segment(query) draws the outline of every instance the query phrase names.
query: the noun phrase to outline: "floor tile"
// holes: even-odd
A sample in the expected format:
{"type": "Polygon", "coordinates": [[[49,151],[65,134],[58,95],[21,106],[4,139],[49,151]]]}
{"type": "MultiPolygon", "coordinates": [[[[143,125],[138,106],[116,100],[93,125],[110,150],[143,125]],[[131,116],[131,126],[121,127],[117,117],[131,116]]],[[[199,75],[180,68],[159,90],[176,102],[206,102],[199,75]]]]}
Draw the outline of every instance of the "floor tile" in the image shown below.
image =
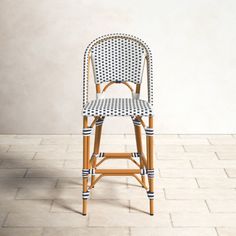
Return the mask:
{"type": "Polygon", "coordinates": [[[18,228],[0,228],[0,235],[3,236],[41,236],[43,231],[43,229],[41,228],[22,228],[16,227],[18,228]]]}
{"type": "Polygon", "coordinates": [[[219,236],[235,236],[236,234],[236,227],[232,228],[217,228],[217,233],[218,231],[219,236]]]}
{"type": "Polygon", "coordinates": [[[53,137],[48,137],[42,138],[41,144],[43,145],[47,144],[45,145],[57,145],[74,144],[78,144],[82,145],[83,140],[82,136],[80,137],[76,136],[78,137],[66,136],[55,136],[53,137]]]}
{"type": "MultiPolygon", "coordinates": [[[[102,213],[106,214],[110,212],[112,212],[115,214],[119,214],[128,213],[129,211],[129,200],[101,200],[95,199],[97,200],[90,199],[88,202],[88,207],[89,211],[91,214],[98,213],[102,213]]],[[[51,212],[81,212],[82,206],[82,201],[80,197],[79,199],[75,199],[71,200],[72,199],[60,200],[54,200],[52,205],[51,212]]]]}
{"type": "Polygon", "coordinates": [[[214,228],[174,228],[176,229],[170,228],[150,228],[144,227],[142,228],[131,228],[131,236],[141,236],[145,235],[152,236],[217,236],[217,234],[214,228]]]}
{"type": "Polygon", "coordinates": [[[235,226],[236,218],[236,214],[218,213],[172,213],[171,216],[173,223],[174,227],[233,227],[235,226]]]}
{"type": "MultiPolygon", "coordinates": [[[[155,181],[155,187],[156,189],[169,188],[198,188],[198,186],[196,180],[193,178],[164,178],[158,177],[155,181]]],[[[133,186],[140,187],[140,185],[137,181],[136,179],[132,178],[128,178],[128,185],[132,187],[133,186]]],[[[147,179],[146,180],[147,182],[147,179]]]]}
{"type": "Polygon", "coordinates": [[[172,169],[172,168],[176,169],[178,168],[182,169],[187,168],[192,169],[192,167],[189,161],[187,160],[156,160],[155,163],[157,168],[162,169],[169,169],[167,168],[172,169]]]}
{"type": "Polygon", "coordinates": [[[161,169],[160,172],[161,177],[165,177],[180,178],[187,178],[204,177],[228,177],[223,169],[161,169]]]}
{"type": "Polygon", "coordinates": [[[16,195],[17,191],[17,188],[8,187],[4,186],[5,187],[1,188],[0,195],[0,200],[2,201],[4,199],[14,199],[16,195]]]}
{"type": "Polygon", "coordinates": [[[130,213],[122,214],[122,217],[119,216],[121,215],[113,214],[111,211],[110,214],[103,215],[98,213],[95,213],[89,216],[89,226],[94,227],[98,226],[103,227],[132,227],[130,226],[137,227],[145,227],[143,226],[150,227],[170,227],[170,219],[169,214],[163,213],[156,214],[153,216],[151,218],[149,214],[142,214],[130,213]]]}
{"type": "Polygon", "coordinates": [[[209,208],[211,212],[221,213],[221,212],[225,213],[229,212],[236,213],[236,200],[207,200],[207,203],[209,208]]]}
{"type": "Polygon", "coordinates": [[[192,160],[193,169],[194,168],[210,168],[208,169],[215,168],[236,168],[236,160],[217,160],[213,161],[212,159],[212,161],[200,160],[192,160]]]}
{"type": "Polygon", "coordinates": [[[88,218],[81,215],[82,214],[70,213],[41,213],[35,212],[37,213],[9,213],[5,223],[4,224],[5,227],[80,227],[78,226],[83,227],[87,226],[88,222],[88,218]]]}
{"type": "Polygon", "coordinates": [[[45,212],[49,212],[51,205],[52,201],[50,200],[8,200],[9,198],[6,200],[1,200],[0,205],[0,212],[41,212],[41,211],[45,212]]]}
{"type": "Polygon", "coordinates": [[[67,145],[30,145],[26,144],[28,145],[14,145],[10,146],[9,150],[7,151],[12,152],[55,152],[59,151],[63,152],[66,151],[67,147],[67,145]]]}
{"type": "Polygon", "coordinates": [[[218,152],[216,153],[219,159],[222,160],[236,160],[236,152],[218,152]]]}
{"type": "Polygon", "coordinates": [[[8,150],[10,146],[8,145],[0,144],[0,154],[2,152],[6,152],[8,150]]]}
{"type": "Polygon", "coordinates": [[[236,152],[236,145],[185,145],[184,147],[187,152],[196,152],[194,151],[201,152],[233,152],[231,151],[236,152]]]}
{"type": "Polygon", "coordinates": [[[1,153],[0,151],[0,157],[1,161],[3,159],[9,160],[14,159],[20,160],[25,159],[29,159],[29,160],[33,159],[34,155],[35,157],[35,152],[26,152],[28,153],[21,152],[17,153],[19,152],[3,152],[1,153]]]}
{"type": "Polygon", "coordinates": [[[81,177],[82,173],[82,169],[74,169],[56,168],[52,168],[48,169],[42,169],[44,170],[38,169],[29,169],[27,173],[26,177],[45,177],[43,178],[50,177],[48,178],[55,177],[59,177],[57,178],[64,177],[81,177]]]}
{"type": "Polygon", "coordinates": [[[220,189],[229,188],[236,188],[236,179],[230,178],[197,178],[198,186],[199,184],[200,188],[219,188],[217,189],[222,188],[220,189]]]}
{"type": "Polygon", "coordinates": [[[25,175],[26,171],[26,169],[0,169],[0,178],[13,177],[13,178],[16,177],[23,177],[25,175]]]}
{"type": "Polygon", "coordinates": [[[5,219],[7,215],[6,213],[0,212],[0,226],[2,226],[2,224],[3,224],[5,219]]]}
{"type": "Polygon", "coordinates": [[[230,169],[226,169],[226,172],[229,177],[236,178],[236,168],[233,169],[229,168],[230,169]]]}
{"type": "Polygon", "coordinates": [[[231,199],[236,200],[236,190],[232,189],[190,189],[192,190],[186,189],[165,189],[166,197],[168,199],[222,199],[227,200],[231,199]]]}
{"type": "Polygon", "coordinates": [[[41,140],[41,138],[32,138],[34,137],[25,139],[24,138],[18,139],[14,137],[9,137],[1,138],[0,136],[0,144],[14,145],[27,144],[27,145],[30,144],[40,144],[41,140]]]}
{"type": "Polygon", "coordinates": [[[45,228],[44,231],[43,236],[86,236],[90,235],[103,236],[129,236],[129,229],[127,228],[122,227],[120,228],[115,228],[95,227],[91,228],[85,227],[87,228],[80,227],[82,228],[45,228]]]}
{"type": "Polygon", "coordinates": [[[80,152],[37,152],[34,158],[34,159],[45,160],[77,160],[82,161],[83,157],[83,155],[82,151],[80,152]]]}
{"type": "Polygon", "coordinates": [[[6,178],[0,178],[0,188],[35,188],[53,188],[56,186],[57,180],[56,178],[20,178],[8,177],[10,178],[4,177],[6,178]]]}
{"type": "MultiPolygon", "coordinates": [[[[209,212],[206,204],[204,200],[170,200],[158,199],[158,196],[155,202],[155,212],[166,212],[164,213],[173,212],[209,212]]],[[[149,203],[148,199],[144,199],[134,200],[130,199],[130,208],[131,212],[142,213],[147,212],[149,208],[149,203]]]]}
{"type": "MultiPolygon", "coordinates": [[[[88,217],[81,216],[82,204],[82,162],[83,158],[82,147],[82,135],[76,134],[74,135],[0,135],[0,206],[0,224],[4,224],[0,230],[0,236],[28,235],[32,236],[107,235],[128,235],[187,236],[235,236],[236,208],[236,135],[155,135],[155,214],[152,218],[149,214],[149,200],[145,191],[133,177],[103,177],[91,191],[91,197],[88,201],[88,217]]],[[[103,135],[101,151],[124,152],[136,152],[136,147],[134,135],[103,135]]],[[[121,160],[112,160],[104,163],[100,168],[137,168],[132,163],[121,160]]],[[[94,137],[91,135],[91,154],[93,146],[94,137]]]]}
{"type": "Polygon", "coordinates": [[[178,152],[171,152],[161,153],[157,152],[156,155],[157,159],[172,160],[178,159],[189,160],[217,160],[217,157],[215,153],[213,152],[202,153],[196,152],[182,152],[184,153],[178,152]]]}
{"type": "Polygon", "coordinates": [[[59,188],[61,189],[45,188],[22,188],[17,192],[16,199],[75,199],[80,198],[82,194],[82,190],[80,189],[71,189],[65,188],[67,189],[59,188]]]}
{"type": "Polygon", "coordinates": [[[52,168],[63,167],[64,161],[58,161],[52,160],[54,161],[42,160],[3,160],[1,164],[0,165],[0,169],[3,168],[19,169],[26,168],[52,168]]]}

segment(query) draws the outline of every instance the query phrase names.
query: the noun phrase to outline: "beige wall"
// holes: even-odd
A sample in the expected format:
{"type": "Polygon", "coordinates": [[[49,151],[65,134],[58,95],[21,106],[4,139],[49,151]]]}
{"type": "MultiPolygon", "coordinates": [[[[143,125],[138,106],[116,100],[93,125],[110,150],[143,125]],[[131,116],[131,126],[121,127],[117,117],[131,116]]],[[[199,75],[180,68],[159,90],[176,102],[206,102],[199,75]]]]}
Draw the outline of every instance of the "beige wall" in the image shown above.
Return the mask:
{"type": "MultiPolygon", "coordinates": [[[[83,52],[87,44],[96,37],[110,32],[122,32],[136,35],[144,39],[150,46],[153,52],[156,84],[155,92],[157,100],[155,110],[158,115],[157,130],[161,133],[236,133],[236,16],[236,2],[232,0],[169,0],[165,1],[157,0],[144,1],[130,0],[121,0],[117,1],[105,0],[0,0],[0,133],[79,133],[81,129],[82,77],[82,62],[83,52]]],[[[113,126],[113,131],[106,126],[106,133],[115,132],[131,132],[131,125],[113,126]]]]}

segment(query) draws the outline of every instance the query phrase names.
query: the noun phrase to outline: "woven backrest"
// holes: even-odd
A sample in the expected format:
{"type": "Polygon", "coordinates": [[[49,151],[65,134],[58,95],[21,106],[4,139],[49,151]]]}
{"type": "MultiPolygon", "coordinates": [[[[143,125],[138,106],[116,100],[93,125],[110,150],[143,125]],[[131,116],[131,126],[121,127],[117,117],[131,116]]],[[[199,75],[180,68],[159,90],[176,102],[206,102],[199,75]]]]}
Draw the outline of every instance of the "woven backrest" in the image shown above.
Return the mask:
{"type": "Polygon", "coordinates": [[[151,53],[147,45],[141,40],[136,37],[130,35],[122,34],[109,34],[96,39],[90,43],[86,50],[84,58],[84,73],[83,84],[84,82],[83,91],[84,94],[83,105],[87,104],[88,98],[88,82],[89,62],[91,58],[93,68],[95,84],[100,84],[106,82],[131,82],[135,84],[141,84],[143,75],[144,66],[145,58],[147,62],[148,94],[148,100],[152,105],[152,62],[151,53]]]}

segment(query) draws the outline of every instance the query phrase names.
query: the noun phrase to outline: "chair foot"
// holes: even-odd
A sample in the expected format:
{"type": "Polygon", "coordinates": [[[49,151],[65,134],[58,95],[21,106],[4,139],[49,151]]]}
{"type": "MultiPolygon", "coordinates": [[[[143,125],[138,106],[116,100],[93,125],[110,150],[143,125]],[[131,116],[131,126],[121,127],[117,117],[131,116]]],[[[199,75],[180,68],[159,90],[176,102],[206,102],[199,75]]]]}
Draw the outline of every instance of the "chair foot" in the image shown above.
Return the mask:
{"type": "Polygon", "coordinates": [[[154,215],[154,199],[151,199],[150,202],[150,215],[154,215]]]}

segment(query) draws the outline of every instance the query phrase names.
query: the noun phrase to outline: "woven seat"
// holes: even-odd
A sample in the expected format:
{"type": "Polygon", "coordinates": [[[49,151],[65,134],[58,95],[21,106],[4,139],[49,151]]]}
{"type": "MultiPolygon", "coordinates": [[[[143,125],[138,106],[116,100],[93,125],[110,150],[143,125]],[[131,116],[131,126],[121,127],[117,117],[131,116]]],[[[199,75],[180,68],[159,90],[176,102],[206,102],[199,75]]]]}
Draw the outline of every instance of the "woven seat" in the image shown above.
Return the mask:
{"type": "Polygon", "coordinates": [[[84,109],[83,110],[83,115],[88,116],[147,116],[152,115],[152,108],[150,104],[147,101],[138,99],[126,98],[108,98],[106,99],[101,99],[93,100],[85,105],[84,109]]]}
{"type": "Polygon", "coordinates": [[[83,107],[82,111],[83,119],[83,167],[82,171],[83,183],[83,190],[82,194],[83,202],[83,215],[87,215],[87,208],[91,190],[95,187],[96,183],[104,177],[115,176],[127,176],[134,177],[145,190],[149,199],[150,216],[154,214],[154,163],[153,138],[154,132],[153,123],[154,123],[152,106],[153,104],[153,86],[152,63],[152,56],[149,48],[143,41],[136,37],[125,34],[109,34],[96,39],[89,44],[84,55],[83,80],[83,107]],[[103,123],[107,116],[112,117],[130,117],[129,122],[133,123],[135,133],[136,145],[136,149],[129,152],[121,153],[100,151],[100,146],[103,123]],[[104,169],[101,167],[105,161],[112,159],[125,159],[133,162],[136,168],[132,169],[104,169]],[[107,89],[111,86],[120,86],[127,86],[131,93],[131,98],[126,98],[129,96],[123,96],[123,93],[118,96],[114,93],[107,97],[107,89]],[[96,100],[89,100],[89,93],[91,73],[96,87],[96,100]],[[146,88],[147,96],[146,100],[141,100],[140,98],[143,77],[147,79],[146,88]],[[142,147],[142,126],[146,135],[146,156],[142,147]],[[90,154],[90,137],[93,133],[94,128],[94,144],[92,154],[90,154]],[[147,121],[147,125],[143,119],[143,116],[147,121]],[[143,75],[146,71],[146,76],[143,75]]]}

